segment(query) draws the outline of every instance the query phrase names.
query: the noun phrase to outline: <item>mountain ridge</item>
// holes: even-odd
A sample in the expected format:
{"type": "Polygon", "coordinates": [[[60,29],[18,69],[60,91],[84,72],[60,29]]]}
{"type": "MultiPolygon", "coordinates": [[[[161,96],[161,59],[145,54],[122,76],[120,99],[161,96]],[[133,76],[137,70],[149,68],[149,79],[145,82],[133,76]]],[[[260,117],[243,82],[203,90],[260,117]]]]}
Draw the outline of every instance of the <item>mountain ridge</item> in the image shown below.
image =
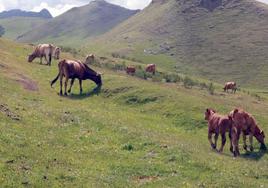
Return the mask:
{"type": "Polygon", "coordinates": [[[47,9],[43,9],[39,12],[28,11],[24,11],[19,9],[12,9],[12,10],[0,12],[0,19],[15,17],[36,17],[48,19],[53,18],[49,11],[47,9]]]}

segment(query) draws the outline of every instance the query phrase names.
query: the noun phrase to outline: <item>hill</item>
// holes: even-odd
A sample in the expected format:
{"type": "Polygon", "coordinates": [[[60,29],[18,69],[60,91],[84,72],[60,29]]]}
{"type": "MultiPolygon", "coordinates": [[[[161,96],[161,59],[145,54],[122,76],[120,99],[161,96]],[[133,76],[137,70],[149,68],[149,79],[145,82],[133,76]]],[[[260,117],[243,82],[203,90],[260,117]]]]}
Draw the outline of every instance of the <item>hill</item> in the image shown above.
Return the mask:
{"type": "Polygon", "coordinates": [[[35,17],[9,17],[11,18],[6,18],[0,19],[0,25],[2,25],[5,29],[5,33],[3,37],[10,39],[15,40],[26,32],[33,30],[35,27],[48,21],[48,19],[41,18],[35,17]]]}
{"type": "Polygon", "coordinates": [[[25,11],[18,9],[14,9],[12,10],[0,12],[0,19],[6,18],[17,17],[35,17],[47,19],[52,18],[52,16],[48,10],[47,9],[43,9],[39,12],[25,11]]]}
{"type": "MultiPolygon", "coordinates": [[[[203,116],[204,109],[211,107],[227,114],[233,107],[240,106],[253,113],[261,127],[268,133],[267,98],[259,101],[246,94],[240,93],[236,95],[226,94],[219,91],[213,96],[203,90],[193,89],[186,89],[180,85],[157,83],[135,78],[119,72],[113,72],[106,69],[98,70],[105,73],[103,77],[104,84],[100,95],[87,96],[85,92],[91,90],[95,85],[89,81],[84,82],[84,92],[82,96],[78,95],[78,85],[76,81],[72,96],[62,97],[57,96],[58,88],[54,90],[50,87],[49,82],[57,73],[57,66],[55,61],[51,67],[26,62],[26,55],[32,51],[32,47],[8,41],[0,38],[0,148],[0,184],[4,187],[18,187],[22,186],[39,187],[79,187],[83,186],[96,187],[217,187],[265,187],[268,183],[268,153],[258,153],[258,145],[254,139],[255,153],[249,154],[241,150],[242,156],[234,160],[228,150],[229,139],[222,155],[211,150],[207,138],[207,126],[203,116]]],[[[63,54],[62,58],[75,58],[68,54],[63,54]]]]}
{"type": "Polygon", "coordinates": [[[155,63],[164,68],[171,70],[213,80],[222,83],[228,80],[232,80],[237,81],[239,85],[258,88],[268,88],[267,78],[268,60],[267,48],[268,44],[265,39],[268,37],[268,6],[253,0],[191,0],[187,1],[169,0],[153,0],[151,4],[141,12],[132,17],[109,32],[99,37],[88,45],[88,49],[95,49],[96,52],[109,54],[113,53],[122,56],[133,57],[146,63],[155,63]]]}
{"type": "Polygon", "coordinates": [[[85,6],[74,8],[59,16],[44,24],[39,26],[33,30],[26,33],[20,38],[19,37],[18,41],[23,42],[42,42],[40,41],[51,42],[65,45],[74,46],[72,45],[80,46],[84,44],[86,40],[88,40],[93,37],[100,35],[108,31],[123,21],[127,19],[133,15],[137,13],[137,11],[130,10],[111,4],[110,4],[103,0],[98,0],[91,2],[85,6]]]}

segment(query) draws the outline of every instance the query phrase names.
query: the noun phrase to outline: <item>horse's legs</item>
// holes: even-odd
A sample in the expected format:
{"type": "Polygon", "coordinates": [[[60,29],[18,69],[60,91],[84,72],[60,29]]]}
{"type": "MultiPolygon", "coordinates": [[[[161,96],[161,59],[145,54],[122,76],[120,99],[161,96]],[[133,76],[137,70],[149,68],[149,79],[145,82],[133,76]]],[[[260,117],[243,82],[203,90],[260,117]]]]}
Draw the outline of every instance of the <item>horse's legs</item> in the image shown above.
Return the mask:
{"type": "Polygon", "coordinates": [[[234,136],[232,135],[233,142],[234,154],[235,157],[239,155],[240,155],[239,149],[239,145],[240,131],[237,131],[236,135],[234,136]]]}
{"type": "Polygon", "coordinates": [[[244,145],[243,146],[244,150],[248,151],[247,150],[246,137],[247,139],[245,132],[241,133],[243,134],[243,141],[244,145]]]}
{"type": "Polygon", "coordinates": [[[41,55],[40,60],[40,64],[42,64],[43,55],[42,57],[41,55]]]}
{"type": "Polygon", "coordinates": [[[83,90],[82,89],[82,81],[83,80],[79,79],[80,91],[80,95],[81,95],[83,90]]]}
{"type": "Polygon", "coordinates": [[[250,133],[249,136],[250,147],[250,151],[253,152],[254,148],[253,147],[253,133],[250,133]]]}
{"type": "Polygon", "coordinates": [[[216,147],[214,143],[212,141],[212,132],[209,131],[208,134],[208,139],[210,144],[212,148],[212,149],[216,149],[216,147]]]}
{"type": "Polygon", "coordinates": [[[69,78],[67,77],[65,77],[65,81],[64,90],[64,95],[67,96],[67,92],[65,91],[67,91],[67,87],[69,78]]]}
{"type": "Polygon", "coordinates": [[[230,147],[230,152],[233,153],[233,149],[232,140],[232,134],[230,129],[229,133],[230,147]]]}
{"type": "Polygon", "coordinates": [[[75,80],[74,77],[71,81],[70,87],[68,91],[68,93],[71,93],[71,90],[75,80]]]}
{"type": "Polygon", "coordinates": [[[217,144],[219,133],[215,133],[214,139],[215,143],[215,150],[217,148],[217,144]]]}
{"type": "Polygon", "coordinates": [[[51,52],[49,55],[49,66],[51,66],[52,56],[51,52]]]}
{"type": "Polygon", "coordinates": [[[220,149],[219,152],[222,152],[226,142],[226,137],[225,133],[222,133],[221,136],[222,140],[222,144],[220,149]]]}
{"type": "Polygon", "coordinates": [[[63,75],[60,75],[60,93],[61,97],[63,93],[62,92],[62,87],[63,83],[62,85],[63,78],[63,75]]]}

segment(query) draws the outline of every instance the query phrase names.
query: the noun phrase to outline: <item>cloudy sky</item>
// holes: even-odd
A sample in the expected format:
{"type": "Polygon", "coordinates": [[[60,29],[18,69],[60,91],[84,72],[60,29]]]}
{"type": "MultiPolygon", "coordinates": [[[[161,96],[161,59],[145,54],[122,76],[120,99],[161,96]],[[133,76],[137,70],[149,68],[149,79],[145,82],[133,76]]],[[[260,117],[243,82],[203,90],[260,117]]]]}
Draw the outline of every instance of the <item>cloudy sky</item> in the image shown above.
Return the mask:
{"type": "MultiPolygon", "coordinates": [[[[0,0],[0,12],[5,10],[16,9],[18,8],[24,10],[39,11],[44,8],[48,9],[54,17],[64,12],[73,7],[81,6],[87,4],[93,0],[0,0]]],[[[148,5],[151,1],[152,0],[105,0],[108,2],[112,3],[131,9],[142,9],[148,5]]]]}
{"type": "MultiPolygon", "coordinates": [[[[17,8],[24,10],[39,11],[44,8],[48,9],[54,17],[68,10],[73,7],[81,6],[86,4],[90,1],[93,1],[91,0],[0,0],[0,12],[4,10],[16,9],[17,8]]],[[[151,1],[152,0],[106,0],[106,1],[131,9],[142,9],[148,5],[151,1]]],[[[268,0],[256,0],[262,2],[263,2],[268,4],[268,0]]]]}

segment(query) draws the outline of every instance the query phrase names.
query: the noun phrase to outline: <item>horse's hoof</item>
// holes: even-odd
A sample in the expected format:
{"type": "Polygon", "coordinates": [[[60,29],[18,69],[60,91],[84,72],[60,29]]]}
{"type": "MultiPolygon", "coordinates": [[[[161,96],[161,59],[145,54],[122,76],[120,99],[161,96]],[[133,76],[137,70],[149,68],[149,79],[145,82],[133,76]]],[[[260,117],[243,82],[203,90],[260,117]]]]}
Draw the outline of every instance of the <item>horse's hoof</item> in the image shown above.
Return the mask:
{"type": "Polygon", "coordinates": [[[215,144],[211,144],[212,149],[216,149],[216,145],[215,144]]]}
{"type": "Polygon", "coordinates": [[[68,94],[66,93],[63,95],[68,96],[68,94]]]}
{"type": "Polygon", "coordinates": [[[253,146],[250,146],[250,151],[253,152],[254,150],[253,146]]]}
{"type": "Polygon", "coordinates": [[[247,145],[244,145],[243,147],[246,152],[247,150],[247,145]]]}
{"type": "Polygon", "coordinates": [[[267,149],[266,145],[262,143],[260,149],[261,150],[266,151],[267,149]]]}

